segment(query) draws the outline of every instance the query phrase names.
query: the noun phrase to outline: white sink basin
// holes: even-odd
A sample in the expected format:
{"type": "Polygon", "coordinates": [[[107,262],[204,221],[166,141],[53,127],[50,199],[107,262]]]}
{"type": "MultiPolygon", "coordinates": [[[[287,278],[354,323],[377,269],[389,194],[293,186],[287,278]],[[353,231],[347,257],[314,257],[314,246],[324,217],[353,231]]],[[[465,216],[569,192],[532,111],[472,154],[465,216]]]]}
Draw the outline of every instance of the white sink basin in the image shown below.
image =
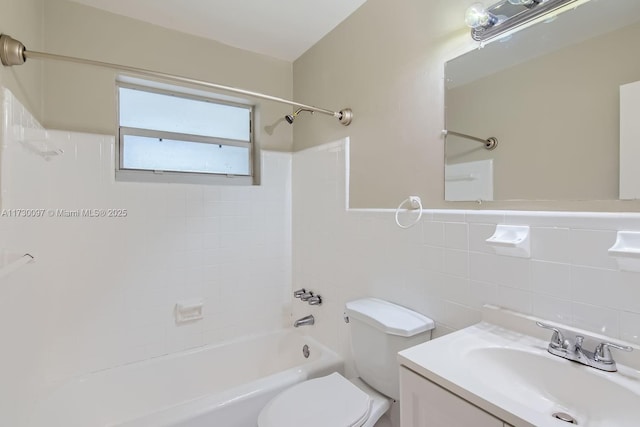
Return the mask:
{"type": "MultiPolygon", "coordinates": [[[[636,427],[640,425],[640,396],[637,391],[619,384],[614,380],[622,373],[607,373],[583,366],[549,354],[506,347],[489,347],[470,350],[463,357],[469,372],[481,381],[487,381],[491,387],[504,393],[508,393],[508,397],[547,414],[563,412],[572,416],[578,421],[578,425],[597,427],[611,426],[622,427],[636,427]]],[[[638,385],[632,381],[630,385],[638,385]]]]}
{"type": "Polygon", "coordinates": [[[546,350],[548,342],[487,323],[481,323],[401,352],[399,358],[401,364],[448,389],[459,396],[515,426],[560,427],[572,425],[552,417],[554,413],[567,413],[577,420],[579,426],[598,427],[640,427],[640,372],[618,364],[618,372],[611,373],[601,371],[572,362],[550,354],[546,350]]]}

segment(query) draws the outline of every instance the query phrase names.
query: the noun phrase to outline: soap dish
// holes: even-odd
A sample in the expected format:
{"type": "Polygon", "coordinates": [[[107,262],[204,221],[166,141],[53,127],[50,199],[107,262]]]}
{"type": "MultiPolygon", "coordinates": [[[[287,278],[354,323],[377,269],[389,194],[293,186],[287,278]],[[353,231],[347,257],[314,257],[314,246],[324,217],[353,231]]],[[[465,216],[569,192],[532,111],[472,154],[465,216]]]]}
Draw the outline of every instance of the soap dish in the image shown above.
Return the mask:
{"type": "Polygon", "coordinates": [[[524,258],[530,258],[531,253],[530,248],[530,226],[497,225],[494,234],[485,241],[490,246],[491,246],[496,254],[501,255],[524,258]]]}
{"type": "Polygon", "coordinates": [[[640,232],[619,231],[617,234],[617,238],[615,243],[608,251],[609,255],[616,258],[619,269],[623,271],[640,272],[640,232]]]}

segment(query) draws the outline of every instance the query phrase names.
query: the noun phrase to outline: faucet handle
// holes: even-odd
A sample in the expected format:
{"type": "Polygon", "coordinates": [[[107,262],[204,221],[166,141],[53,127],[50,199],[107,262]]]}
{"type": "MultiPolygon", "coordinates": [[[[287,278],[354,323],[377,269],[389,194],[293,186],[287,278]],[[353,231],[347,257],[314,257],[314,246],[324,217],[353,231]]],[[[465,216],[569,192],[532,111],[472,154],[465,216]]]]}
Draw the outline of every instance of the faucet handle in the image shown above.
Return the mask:
{"type": "Polygon", "coordinates": [[[300,299],[305,302],[309,300],[314,296],[313,292],[306,292],[300,296],[300,299]]]}
{"type": "Polygon", "coordinates": [[[633,348],[629,346],[624,346],[608,342],[601,342],[596,348],[594,352],[594,359],[599,362],[606,364],[613,364],[615,363],[611,354],[610,348],[613,348],[624,351],[629,352],[633,351],[633,348]]]}
{"type": "Polygon", "coordinates": [[[309,305],[321,305],[322,303],[322,299],[320,295],[316,295],[308,299],[308,301],[307,301],[309,305]]]}
{"type": "Polygon", "coordinates": [[[544,329],[550,330],[554,332],[551,338],[549,346],[555,348],[566,348],[567,346],[564,336],[560,329],[557,328],[550,325],[545,324],[541,322],[537,321],[536,325],[544,329]]]}
{"type": "Polygon", "coordinates": [[[298,290],[297,290],[293,292],[293,296],[296,298],[301,298],[301,296],[305,294],[307,291],[303,288],[298,290]]]}

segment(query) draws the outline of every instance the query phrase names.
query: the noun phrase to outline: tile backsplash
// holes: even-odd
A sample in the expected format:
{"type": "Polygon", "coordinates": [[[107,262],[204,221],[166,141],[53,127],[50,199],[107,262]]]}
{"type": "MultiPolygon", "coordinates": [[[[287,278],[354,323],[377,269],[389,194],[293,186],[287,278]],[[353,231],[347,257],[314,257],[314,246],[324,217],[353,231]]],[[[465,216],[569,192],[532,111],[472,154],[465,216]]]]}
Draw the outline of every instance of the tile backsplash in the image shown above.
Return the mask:
{"type": "MultiPolygon", "coordinates": [[[[350,210],[345,207],[348,160],[348,140],[294,153],[293,173],[294,287],[306,287],[321,293],[325,299],[324,306],[313,308],[293,304],[294,316],[312,313],[318,318],[313,333],[348,357],[348,330],[342,319],[344,301],[365,296],[376,296],[410,307],[435,319],[437,323],[436,336],[479,322],[482,304],[497,305],[640,344],[640,273],[621,272],[607,250],[615,243],[617,230],[640,230],[640,214],[486,211],[425,211],[422,220],[415,226],[405,231],[394,224],[394,211],[350,210]],[[497,255],[484,241],[494,233],[497,224],[529,225],[531,229],[531,257],[527,259],[497,255]]],[[[413,214],[401,214],[401,221],[410,222],[413,214]]]]}

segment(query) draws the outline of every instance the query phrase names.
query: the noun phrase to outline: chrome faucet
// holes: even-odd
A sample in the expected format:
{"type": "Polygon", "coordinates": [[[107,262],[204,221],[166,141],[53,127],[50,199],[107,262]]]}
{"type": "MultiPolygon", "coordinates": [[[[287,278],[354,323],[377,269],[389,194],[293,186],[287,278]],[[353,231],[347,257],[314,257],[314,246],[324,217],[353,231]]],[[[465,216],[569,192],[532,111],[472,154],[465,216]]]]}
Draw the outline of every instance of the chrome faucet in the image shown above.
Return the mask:
{"type": "Polygon", "coordinates": [[[620,350],[630,352],[634,348],[606,342],[599,343],[593,352],[583,349],[584,336],[577,335],[573,344],[566,338],[560,329],[540,322],[536,322],[537,326],[554,331],[548,346],[548,352],[554,355],[601,370],[609,372],[613,372],[617,371],[616,364],[610,352],[610,348],[614,348],[620,350]]]}
{"type": "Polygon", "coordinates": [[[295,321],[293,325],[295,327],[310,325],[314,325],[315,321],[313,315],[309,315],[295,321]]]}

